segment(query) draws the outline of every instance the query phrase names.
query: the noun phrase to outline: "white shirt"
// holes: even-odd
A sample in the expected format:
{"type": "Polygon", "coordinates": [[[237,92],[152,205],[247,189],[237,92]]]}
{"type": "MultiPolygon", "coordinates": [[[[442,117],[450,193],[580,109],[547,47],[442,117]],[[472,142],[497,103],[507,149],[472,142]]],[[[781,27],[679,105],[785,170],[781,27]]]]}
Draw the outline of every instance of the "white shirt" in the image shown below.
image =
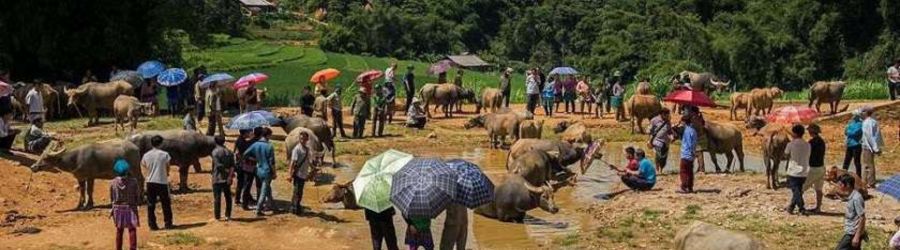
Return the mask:
{"type": "Polygon", "coordinates": [[[526,79],[526,94],[531,95],[539,94],[538,84],[536,79],[534,75],[528,75],[526,79]]]}
{"type": "Polygon", "coordinates": [[[888,77],[890,82],[895,83],[900,83],[900,68],[899,68],[896,66],[890,66],[887,71],[888,77]]]}
{"type": "Polygon", "coordinates": [[[385,71],[385,78],[386,82],[393,82],[395,78],[395,73],[393,67],[388,67],[385,71]]]}
{"type": "Polygon", "coordinates": [[[790,156],[788,169],[787,168],[787,173],[789,176],[800,177],[807,177],[809,169],[810,147],[808,142],[800,138],[796,138],[789,142],[785,149],[785,154],[788,154],[790,156]]]}
{"type": "Polygon", "coordinates": [[[170,163],[171,157],[167,152],[154,148],[146,153],[142,158],[141,164],[147,168],[148,172],[148,178],[145,182],[151,183],[164,184],[168,184],[167,174],[170,163]]]}
{"type": "Polygon", "coordinates": [[[863,135],[861,142],[863,149],[867,149],[873,152],[880,152],[882,147],[884,146],[884,142],[877,122],[874,118],[869,117],[864,120],[862,126],[863,135]]]}
{"type": "Polygon", "coordinates": [[[43,99],[41,94],[37,90],[37,85],[27,92],[25,99],[26,104],[28,107],[29,113],[43,113],[44,111],[43,99]]]}
{"type": "Polygon", "coordinates": [[[306,179],[308,175],[309,171],[309,165],[310,157],[307,150],[303,148],[303,144],[299,143],[294,147],[291,153],[291,157],[293,164],[298,164],[295,171],[294,176],[301,179],[306,179]]]}

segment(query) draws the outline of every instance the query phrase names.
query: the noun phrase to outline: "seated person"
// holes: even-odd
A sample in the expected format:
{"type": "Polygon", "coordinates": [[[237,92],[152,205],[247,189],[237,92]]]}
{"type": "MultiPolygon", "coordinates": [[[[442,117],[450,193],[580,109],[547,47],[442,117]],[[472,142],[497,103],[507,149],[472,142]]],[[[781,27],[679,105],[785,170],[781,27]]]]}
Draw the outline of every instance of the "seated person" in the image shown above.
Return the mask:
{"type": "Polygon", "coordinates": [[[615,166],[610,164],[609,167],[617,172],[621,177],[622,182],[627,186],[633,190],[640,191],[646,191],[652,189],[656,181],[656,172],[655,167],[651,161],[645,157],[645,152],[639,148],[635,153],[636,157],[639,162],[639,166],[638,170],[624,169],[620,169],[615,166]]]}
{"type": "Polygon", "coordinates": [[[421,102],[418,98],[414,97],[411,105],[407,113],[407,127],[422,129],[426,123],[426,116],[424,111],[421,106],[421,102]]]}
{"type": "Polygon", "coordinates": [[[44,123],[42,119],[36,119],[31,126],[25,136],[25,140],[24,140],[26,152],[37,154],[39,154],[43,152],[52,140],[55,140],[50,133],[45,133],[42,129],[44,123]]]}
{"type": "Polygon", "coordinates": [[[634,147],[629,146],[624,149],[624,154],[625,152],[627,162],[626,169],[629,170],[634,171],[638,171],[638,166],[639,162],[635,157],[635,152],[636,152],[634,147]]]}

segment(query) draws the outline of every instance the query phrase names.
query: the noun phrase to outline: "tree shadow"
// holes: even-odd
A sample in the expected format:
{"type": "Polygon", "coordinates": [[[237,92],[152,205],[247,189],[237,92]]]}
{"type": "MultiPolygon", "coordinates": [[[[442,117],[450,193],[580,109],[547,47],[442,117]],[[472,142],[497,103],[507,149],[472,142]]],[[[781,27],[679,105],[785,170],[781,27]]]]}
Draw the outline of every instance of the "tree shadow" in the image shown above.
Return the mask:
{"type": "Polygon", "coordinates": [[[38,157],[40,157],[36,155],[32,155],[26,152],[19,152],[21,153],[17,153],[0,155],[0,159],[1,158],[16,162],[21,165],[27,167],[31,166],[32,165],[37,161],[28,156],[38,157]]]}
{"type": "Polygon", "coordinates": [[[317,212],[311,211],[304,207],[304,212],[300,215],[303,217],[314,217],[329,222],[340,223],[344,223],[348,222],[348,221],[338,217],[326,213],[321,211],[317,212]]]}
{"type": "Polygon", "coordinates": [[[245,223],[251,223],[259,221],[263,221],[267,219],[266,218],[258,217],[250,217],[248,218],[231,218],[231,221],[233,221],[245,223]]]}
{"type": "Polygon", "coordinates": [[[835,212],[830,212],[821,211],[817,212],[810,212],[811,215],[825,216],[828,217],[843,217],[844,215],[843,213],[835,212]]]}
{"type": "Polygon", "coordinates": [[[208,224],[207,222],[197,222],[199,223],[180,224],[175,225],[171,228],[177,230],[182,230],[200,227],[204,226],[208,224]]]}
{"type": "Polygon", "coordinates": [[[199,189],[189,189],[185,191],[184,191],[177,189],[171,190],[170,194],[171,193],[173,195],[184,195],[196,193],[212,193],[212,191],[211,189],[201,188],[199,189]]]}
{"type": "Polygon", "coordinates": [[[622,190],[621,190],[609,193],[604,193],[598,194],[593,196],[593,198],[600,200],[608,200],[612,199],[617,196],[627,192],[632,190],[630,189],[624,189],[622,190]]]}
{"type": "Polygon", "coordinates": [[[714,193],[716,194],[721,193],[721,189],[697,189],[699,190],[694,190],[694,193],[714,193]]]}

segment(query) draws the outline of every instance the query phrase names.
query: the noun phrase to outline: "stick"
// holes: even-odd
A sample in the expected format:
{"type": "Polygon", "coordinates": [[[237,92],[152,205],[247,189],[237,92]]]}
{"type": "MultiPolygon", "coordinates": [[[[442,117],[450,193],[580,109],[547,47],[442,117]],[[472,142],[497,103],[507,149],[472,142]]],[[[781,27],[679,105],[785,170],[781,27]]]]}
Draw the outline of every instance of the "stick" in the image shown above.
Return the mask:
{"type": "Polygon", "coordinates": [[[27,185],[26,186],[25,190],[26,192],[29,191],[30,188],[33,181],[33,176],[34,172],[32,171],[29,176],[29,180],[27,185]]]}

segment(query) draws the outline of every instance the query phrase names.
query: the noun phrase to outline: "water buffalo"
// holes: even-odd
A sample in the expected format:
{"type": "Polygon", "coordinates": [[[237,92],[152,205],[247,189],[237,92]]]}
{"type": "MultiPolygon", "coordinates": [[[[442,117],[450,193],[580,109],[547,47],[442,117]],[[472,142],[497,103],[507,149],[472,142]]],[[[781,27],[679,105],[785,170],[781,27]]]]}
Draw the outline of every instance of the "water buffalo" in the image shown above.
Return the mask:
{"type": "Polygon", "coordinates": [[[34,172],[43,171],[52,167],[71,174],[77,179],[80,198],[76,209],[92,209],[93,203],[94,179],[113,179],[115,175],[113,169],[115,160],[121,158],[126,160],[131,165],[130,172],[142,185],[144,180],[140,166],[141,155],[137,146],[128,141],[115,140],[117,141],[92,143],[71,149],[67,149],[59,144],[53,143],[30,168],[34,172]]]}
{"type": "MultiPolygon", "coordinates": [[[[25,98],[31,89],[37,87],[42,98],[45,111],[45,119],[53,117],[60,111],[59,103],[58,100],[60,95],[58,91],[53,88],[50,84],[44,83],[38,83],[34,84],[25,84],[15,89],[13,93],[13,99],[21,104],[24,112],[27,112],[25,104],[25,98]]],[[[24,113],[26,117],[28,113],[24,113]]]]}
{"type": "Polygon", "coordinates": [[[712,86],[712,82],[713,76],[711,73],[705,72],[700,73],[688,71],[683,71],[675,77],[679,83],[690,83],[692,90],[698,91],[702,91],[706,92],[707,88],[712,86]]]}
{"type": "Polygon", "coordinates": [[[756,116],[747,119],[747,128],[754,130],[753,136],[761,135],[765,138],[762,145],[763,159],[766,170],[767,180],[767,187],[773,189],[778,189],[778,171],[781,161],[785,159],[785,149],[791,138],[788,128],[778,124],[767,124],[764,118],[756,116]]]}
{"type": "Polygon", "coordinates": [[[562,182],[564,184],[574,184],[574,180],[575,174],[563,165],[559,159],[560,151],[554,151],[532,150],[514,159],[511,165],[510,173],[522,176],[529,184],[538,185],[549,182],[555,184],[562,182]]]}
{"type": "Polygon", "coordinates": [[[492,113],[479,115],[471,119],[464,125],[465,129],[469,129],[475,127],[484,127],[487,131],[491,144],[491,148],[500,148],[505,141],[506,136],[512,136],[518,141],[519,125],[522,120],[520,116],[512,112],[507,112],[505,113],[492,113]]]}
{"type": "Polygon", "coordinates": [[[117,134],[120,126],[125,130],[125,121],[130,122],[132,133],[136,128],[139,117],[143,115],[150,116],[154,113],[153,107],[151,103],[145,103],[141,102],[135,97],[124,95],[119,95],[114,102],[115,130],[117,134]]]}
{"type": "Polygon", "coordinates": [[[559,134],[560,140],[571,143],[589,143],[592,141],[592,137],[587,131],[587,127],[583,123],[579,122],[565,121],[560,121],[554,129],[554,133],[559,134]]]}
{"type": "Polygon", "coordinates": [[[476,208],[474,212],[489,218],[494,218],[504,222],[523,222],[527,211],[536,208],[540,208],[545,211],[555,214],[560,210],[556,205],[554,199],[554,190],[549,183],[539,186],[534,186],[528,183],[522,176],[516,175],[509,175],[504,182],[495,188],[495,195],[493,201],[489,203],[476,208]]]}
{"type": "Polygon", "coordinates": [[[745,116],[748,117],[750,116],[750,92],[736,92],[731,94],[730,99],[731,102],[730,117],[731,120],[735,120],[737,117],[737,109],[741,109],[745,110],[745,116]]]}
{"type": "Polygon", "coordinates": [[[476,113],[480,113],[481,105],[483,105],[479,102],[475,92],[470,89],[460,87],[458,97],[456,104],[456,112],[462,112],[462,106],[464,102],[470,104],[476,104],[476,113]]]}
{"type": "Polygon", "coordinates": [[[486,109],[490,109],[489,113],[490,112],[495,112],[502,107],[503,95],[501,90],[496,88],[485,88],[482,90],[482,94],[480,102],[480,107],[476,111],[476,113],[480,113],[480,109],[482,107],[486,109]]]}
{"type": "Polygon", "coordinates": [[[331,151],[332,162],[336,163],[334,136],[328,126],[326,121],[320,118],[311,117],[301,114],[299,114],[292,117],[279,117],[279,122],[273,125],[274,126],[282,127],[285,132],[290,132],[299,127],[304,127],[312,131],[314,134],[321,142],[327,150],[331,151]]]}
{"type": "Polygon", "coordinates": [[[216,145],[212,136],[207,136],[193,131],[179,130],[167,130],[163,131],[148,131],[133,135],[127,139],[139,147],[141,156],[152,149],[151,142],[152,137],[158,135],[164,139],[160,149],[168,153],[171,157],[170,164],[179,167],[179,191],[188,191],[187,181],[188,177],[188,171],[190,166],[194,167],[195,172],[201,172],[200,158],[209,157],[216,145]]]}
{"type": "Polygon", "coordinates": [[[309,156],[313,166],[318,166],[322,161],[324,157],[324,148],[322,144],[318,138],[313,131],[307,128],[303,127],[298,127],[291,131],[287,136],[284,141],[288,161],[292,160],[291,154],[292,150],[296,147],[299,142],[300,134],[301,132],[305,132],[309,135],[308,140],[306,145],[311,151],[309,156]]]}
{"type": "Polygon", "coordinates": [[[424,85],[419,91],[419,95],[423,102],[423,107],[428,118],[431,118],[431,111],[428,106],[433,103],[435,107],[434,111],[436,112],[438,107],[442,107],[445,117],[452,117],[452,108],[459,99],[462,91],[459,86],[452,84],[438,84],[430,83],[424,85]]]}
{"type": "MultiPolygon", "coordinates": [[[[828,82],[820,81],[815,83],[810,87],[809,100],[809,107],[815,106],[817,112],[821,113],[820,109],[821,103],[828,103],[831,109],[831,115],[836,113],[843,95],[846,84],[842,81],[828,82]]],[[[842,111],[842,112],[847,110],[850,107],[846,104],[842,111]]]]}
{"type": "Polygon", "coordinates": [[[644,130],[641,122],[645,119],[650,119],[658,114],[662,107],[662,105],[657,97],[653,95],[633,95],[625,104],[628,113],[631,117],[631,124],[632,126],[631,131],[632,135],[635,131],[636,126],[640,134],[644,134],[644,130]]]}
{"type": "Polygon", "coordinates": [[[536,121],[538,120],[524,120],[520,122],[519,129],[518,138],[521,139],[527,138],[540,139],[542,136],[542,132],[543,128],[544,120],[536,121]]]}
{"type": "Polygon", "coordinates": [[[782,97],[783,91],[777,87],[772,87],[770,88],[765,88],[755,89],[751,90],[749,103],[750,107],[748,108],[753,114],[758,115],[763,114],[767,114],[771,112],[774,105],[774,100],[782,97]]]}
{"type": "Polygon", "coordinates": [[[345,209],[357,210],[362,208],[356,203],[354,190],[352,184],[353,180],[349,180],[351,181],[341,184],[334,184],[331,189],[321,200],[322,203],[342,203],[345,209]]]}
{"type": "MultiPolygon", "coordinates": [[[[743,140],[742,134],[738,128],[730,124],[726,124],[710,121],[706,121],[705,131],[709,140],[708,152],[717,172],[721,172],[716,156],[718,154],[725,154],[727,161],[725,172],[731,172],[734,156],[737,155],[740,171],[744,172],[744,163],[743,140]]],[[[683,124],[673,127],[675,138],[680,139],[684,129],[683,124]]]]}
{"type": "MultiPolygon", "coordinates": [[[[545,152],[558,152],[557,160],[560,166],[568,166],[582,160],[584,155],[584,150],[569,143],[561,140],[541,139],[522,139],[515,142],[510,148],[507,155],[506,169],[510,171],[513,162],[521,156],[533,150],[539,150],[545,152]]],[[[586,171],[582,168],[582,172],[586,171]]]]}
{"type": "Polygon", "coordinates": [[[133,90],[133,86],[127,82],[123,81],[114,81],[116,82],[104,83],[91,82],[82,85],[75,89],[64,88],[64,92],[68,97],[68,106],[74,106],[78,111],[78,105],[86,109],[89,117],[88,126],[99,123],[100,109],[111,110],[113,109],[115,99],[120,95],[132,95],[133,90]]]}

